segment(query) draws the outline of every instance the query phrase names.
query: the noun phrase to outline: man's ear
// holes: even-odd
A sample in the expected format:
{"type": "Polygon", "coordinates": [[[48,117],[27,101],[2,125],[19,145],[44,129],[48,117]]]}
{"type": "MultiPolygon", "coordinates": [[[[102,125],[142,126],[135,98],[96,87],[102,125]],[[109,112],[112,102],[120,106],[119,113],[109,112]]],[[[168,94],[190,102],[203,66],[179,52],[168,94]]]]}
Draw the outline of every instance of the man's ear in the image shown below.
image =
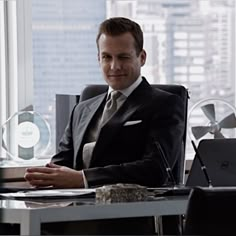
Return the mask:
{"type": "Polygon", "coordinates": [[[143,66],[145,64],[147,55],[146,56],[146,51],[143,49],[140,53],[141,66],[143,66]]]}
{"type": "Polygon", "coordinates": [[[97,54],[97,59],[99,63],[100,61],[99,51],[97,54]]]}

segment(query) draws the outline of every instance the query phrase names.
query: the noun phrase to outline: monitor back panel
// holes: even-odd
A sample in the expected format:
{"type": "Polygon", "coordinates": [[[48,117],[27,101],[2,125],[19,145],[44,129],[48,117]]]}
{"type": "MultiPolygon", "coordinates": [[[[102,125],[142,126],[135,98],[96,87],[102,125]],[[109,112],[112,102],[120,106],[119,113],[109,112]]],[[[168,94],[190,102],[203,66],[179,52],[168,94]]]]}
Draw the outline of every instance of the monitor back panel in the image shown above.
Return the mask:
{"type": "MultiPolygon", "coordinates": [[[[213,186],[236,186],[236,139],[204,139],[206,140],[201,140],[198,146],[198,150],[205,166],[206,166],[208,174],[213,186]]],[[[186,182],[186,186],[208,186],[208,183],[204,174],[201,168],[200,163],[198,159],[195,154],[192,166],[190,170],[189,175],[186,182]]]]}

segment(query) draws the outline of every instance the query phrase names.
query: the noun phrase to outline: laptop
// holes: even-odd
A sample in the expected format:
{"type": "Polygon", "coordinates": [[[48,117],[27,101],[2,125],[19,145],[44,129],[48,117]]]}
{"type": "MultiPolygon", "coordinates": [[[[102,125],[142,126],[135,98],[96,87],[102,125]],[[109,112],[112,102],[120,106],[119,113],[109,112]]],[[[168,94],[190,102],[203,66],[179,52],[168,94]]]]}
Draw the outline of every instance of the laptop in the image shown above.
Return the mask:
{"type": "MultiPolygon", "coordinates": [[[[198,146],[198,150],[203,162],[206,167],[209,177],[212,182],[212,187],[221,186],[236,186],[236,139],[204,139],[206,140],[201,140],[198,146]]],[[[200,162],[195,154],[195,156],[186,182],[186,186],[208,186],[207,178],[205,176],[201,168],[200,162]]]]}

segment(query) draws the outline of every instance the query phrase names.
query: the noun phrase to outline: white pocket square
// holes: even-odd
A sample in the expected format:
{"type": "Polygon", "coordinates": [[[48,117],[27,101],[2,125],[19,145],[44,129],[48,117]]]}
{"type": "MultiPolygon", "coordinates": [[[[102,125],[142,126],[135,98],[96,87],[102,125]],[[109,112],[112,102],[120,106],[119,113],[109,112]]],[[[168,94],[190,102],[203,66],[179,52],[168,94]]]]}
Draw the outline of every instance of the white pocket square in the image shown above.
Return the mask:
{"type": "Polygon", "coordinates": [[[142,122],[142,120],[136,120],[132,121],[127,121],[124,125],[124,126],[128,126],[138,124],[142,122]]]}

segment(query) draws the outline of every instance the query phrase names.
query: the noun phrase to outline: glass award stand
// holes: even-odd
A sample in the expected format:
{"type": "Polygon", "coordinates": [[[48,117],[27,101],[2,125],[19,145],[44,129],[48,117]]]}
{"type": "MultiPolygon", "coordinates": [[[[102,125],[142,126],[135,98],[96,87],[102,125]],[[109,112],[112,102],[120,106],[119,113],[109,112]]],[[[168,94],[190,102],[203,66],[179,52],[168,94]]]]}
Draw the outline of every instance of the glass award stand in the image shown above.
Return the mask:
{"type": "Polygon", "coordinates": [[[34,111],[22,111],[15,114],[8,119],[2,126],[2,148],[6,151],[7,155],[6,160],[21,163],[33,162],[39,159],[40,157],[45,155],[47,151],[50,144],[51,136],[50,128],[48,124],[44,118],[38,113],[34,111]]]}

